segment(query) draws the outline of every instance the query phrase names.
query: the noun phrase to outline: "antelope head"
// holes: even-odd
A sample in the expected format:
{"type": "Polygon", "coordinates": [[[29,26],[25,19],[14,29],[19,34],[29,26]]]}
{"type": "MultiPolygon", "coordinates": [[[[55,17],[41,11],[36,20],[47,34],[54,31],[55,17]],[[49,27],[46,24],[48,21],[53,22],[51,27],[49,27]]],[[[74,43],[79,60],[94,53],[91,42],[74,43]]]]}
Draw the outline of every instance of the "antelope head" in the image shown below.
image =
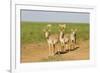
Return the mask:
{"type": "Polygon", "coordinates": [[[59,29],[60,33],[60,38],[63,38],[64,36],[64,31],[66,27],[66,24],[59,24],[60,31],[59,29]]]}
{"type": "Polygon", "coordinates": [[[46,28],[46,29],[43,30],[43,31],[45,34],[45,38],[48,39],[49,39],[50,33],[51,29],[50,31],[51,25],[52,24],[48,24],[46,28]]]}
{"type": "Polygon", "coordinates": [[[72,34],[75,35],[77,31],[77,29],[71,29],[72,34]]]}

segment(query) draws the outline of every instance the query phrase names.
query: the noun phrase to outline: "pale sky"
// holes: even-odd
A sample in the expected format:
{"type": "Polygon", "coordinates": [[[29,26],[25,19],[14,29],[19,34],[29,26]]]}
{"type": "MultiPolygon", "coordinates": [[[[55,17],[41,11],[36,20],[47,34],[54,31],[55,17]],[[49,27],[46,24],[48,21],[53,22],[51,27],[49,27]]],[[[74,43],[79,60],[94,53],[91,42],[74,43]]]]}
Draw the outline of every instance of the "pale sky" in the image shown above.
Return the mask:
{"type": "Polygon", "coordinates": [[[21,10],[21,21],[26,21],[39,22],[74,22],[79,23],[77,22],[82,23],[89,23],[89,13],[82,13],[68,12],[55,12],[51,11],[53,12],[49,11],[42,11],[28,10],[21,10]]]}

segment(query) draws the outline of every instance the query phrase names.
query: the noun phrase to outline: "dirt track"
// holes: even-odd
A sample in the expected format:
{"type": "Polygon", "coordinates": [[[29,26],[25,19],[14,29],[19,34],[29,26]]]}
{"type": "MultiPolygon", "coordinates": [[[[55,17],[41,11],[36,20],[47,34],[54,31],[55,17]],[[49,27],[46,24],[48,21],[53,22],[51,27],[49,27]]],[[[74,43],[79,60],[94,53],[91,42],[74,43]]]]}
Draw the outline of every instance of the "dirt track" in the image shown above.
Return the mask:
{"type": "Polygon", "coordinates": [[[60,61],[64,60],[68,61],[66,60],[85,60],[89,59],[89,41],[83,41],[85,42],[81,42],[78,44],[79,46],[80,47],[72,51],[70,51],[64,54],[58,55],[51,57],[48,58],[48,48],[47,43],[43,43],[37,44],[34,43],[30,44],[24,44],[21,49],[21,62],[23,63],[30,62],[34,62],[49,61],[56,61],[60,60],[60,61]]]}

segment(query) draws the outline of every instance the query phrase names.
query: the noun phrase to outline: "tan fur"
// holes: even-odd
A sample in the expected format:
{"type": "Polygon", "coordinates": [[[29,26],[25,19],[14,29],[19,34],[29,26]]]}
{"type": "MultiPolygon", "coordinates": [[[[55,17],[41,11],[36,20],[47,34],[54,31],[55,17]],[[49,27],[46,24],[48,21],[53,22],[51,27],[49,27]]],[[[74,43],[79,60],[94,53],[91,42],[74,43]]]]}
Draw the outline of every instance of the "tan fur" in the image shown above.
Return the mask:
{"type": "Polygon", "coordinates": [[[70,47],[72,49],[74,49],[76,45],[76,33],[77,29],[71,29],[70,40],[70,44],[71,42],[70,47]]]}
{"type": "Polygon", "coordinates": [[[59,25],[60,29],[59,39],[61,46],[61,51],[67,51],[65,50],[69,49],[69,39],[68,34],[65,35],[64,31],[66,27],[66,25],[64,24],[60,25],[62,24],[59,25]]]}
{"type": "Polygon", "coordinates": [[[51,26],[52,25],[47,25],[50,27],[46,30],[45,31],[45,36],[48,44],[49,50],[49,56],[53,56],[56,52],[56,45],[58,42],[58,35],[56,34],[51,34],[51,31],[49,31],[51,26]]]}

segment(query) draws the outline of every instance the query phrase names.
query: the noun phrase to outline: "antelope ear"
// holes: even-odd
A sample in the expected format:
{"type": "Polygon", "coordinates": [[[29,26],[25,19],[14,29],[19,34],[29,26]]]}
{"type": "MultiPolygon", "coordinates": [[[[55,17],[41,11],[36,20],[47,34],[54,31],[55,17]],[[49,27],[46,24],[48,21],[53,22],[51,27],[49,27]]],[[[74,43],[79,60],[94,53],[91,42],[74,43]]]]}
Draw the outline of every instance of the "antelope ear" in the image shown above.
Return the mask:
{"type": "Polygon", "coordinates": [[[41,30],[44,32],[47,30],[45,29],[41,30]]]}
{"type": "Polygon", "coordinates": [[[59,24],[59,31],[63,30],[62,29],[62,24],[59,24]]]}
{"type": "Polygon", "coordinates": [[[51,30],[49,29],[46,31],[51,32],[51,30]]]}
{"type": "Polygon", "coordinates": [[[73,29],[70,30],[73,31],[73,29]]]}
{"type": "Polygon", "coordinates": [[[77,29],[76,27],[75,31],[79,30],[77,29]]]}
{"type": "Polygon", "coordinates": [[[50,24],[48,24],[47,27],[49,28],[53,25],[50,24]]]}
{"type": "Polygon", "coordinates": [[[61,27],[63,25],[60,24],[58,24],[61,29],[61,27]]]}
{"type": "Polygon", "coordinates": [[[66,28],[66,24],[63,24],[63,28],[65,29],[66,28]]]}

